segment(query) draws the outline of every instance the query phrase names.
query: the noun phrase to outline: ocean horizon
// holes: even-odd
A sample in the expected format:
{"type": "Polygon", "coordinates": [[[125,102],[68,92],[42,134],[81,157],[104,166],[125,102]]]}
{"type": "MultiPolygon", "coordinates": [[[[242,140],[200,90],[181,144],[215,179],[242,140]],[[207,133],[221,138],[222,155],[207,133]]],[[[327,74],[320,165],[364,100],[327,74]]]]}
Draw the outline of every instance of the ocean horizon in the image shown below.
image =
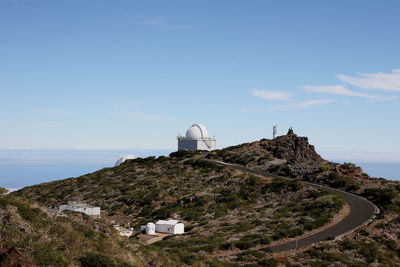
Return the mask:
{"type": "MultiPolygon", "coordinates": [[[[78,177],[85,174],[94,172],[103,168],[113,167],[118,158],[123,155],[129,154],[133,154],[140,157],[157,156],[166,156],[175,150],[171,149],[127,149],[125,150],[0,150],[0,187],[4,187],[11,191],[24,187],[56,180],[78,177]]],[[[400,162],[361,162],[353,161],[353,163],[361,167],[369,176],[377,178],[384,178],[390,180],[400,180],[400,162]]],[[[340,160],[326,158],[339,163],[345,162],[340,160]]]]}

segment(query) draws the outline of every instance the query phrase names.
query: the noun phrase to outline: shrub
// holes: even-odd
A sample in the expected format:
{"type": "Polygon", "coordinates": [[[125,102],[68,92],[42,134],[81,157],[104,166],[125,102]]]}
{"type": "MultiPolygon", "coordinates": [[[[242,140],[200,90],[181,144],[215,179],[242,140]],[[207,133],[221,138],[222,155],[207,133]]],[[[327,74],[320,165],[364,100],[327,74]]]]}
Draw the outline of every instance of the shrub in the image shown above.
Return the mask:
{"type": "Polygon", "coordinates": [[[234,246],[239,249],[242,250],[248,249],[257,245],[256,242],[252,241],[236,241],[235,243],[234,241],[234,246]]]}
{"type": "Polygon", "coordinates": [[[39,244],[41,243],[37,243],[32,245],[33,249],[33,256],[35,260],[35,262],[41,266],[68,266],[68,263],[66,259],[62,257],[61,253],[58,252],[52,249],[55,245],[50,243],[39,244]]]}
{"type": "Polygon", "coordinates": [[[225,203],[230,209],[234,209],[240,206],[241,199],[240,198],[238,194],[229,190],[223,190],[220,194],[216,199],[216,203],[225,203]]]}
{"type": "Polygon", "coordinates": [[[110,267],[117,266],[112,258],[104,255],[92,253],[88,253],[83,256],[77,259],[81,267],[110,267]]]}
{"type": "Polygon", "coordinates": [[[370,199],[375,203],[380,206],[383,207],[392,203],[393,199],[395,196],[394,192],[386,189],[374,188],[367,188],[369,189],[365,189],[362,195],[370,199]]]}
{"type": "Polygon", "coordinates": [[[329,174],[327,178],[328,180],[328,184],[332,187],[336,188],[340,188],[348,186],[351,182],[351,179],[347,177],[338,175],[338,174],[333,172],[329,174]]]}
{"type": "Polygon", "coordinates": [[[203,168],[208,169],[214,169],[219,170],[223,167],[217,165],[214,163],[204,160],[189,160],[184,164],[189,164],[193,167],[203,168]]]}
{"type": "Polygon", "coordinates": [[[265,192],[267,191],[276,193],[285,192],[296,192],[301,189],[303,185],[300,181],[296,180],[280,179],[275,179],[270,183],[266,185],[262,188],[262,191],[265,192]]]}
{"type": "Polygon", "coordinates": [[[329,170],[331,168],[327,165],[322,165],[324,166],[320,166],[318,170],[319,173],[321,173],[329,170]]]}
{"type": "Polygon", "coordinates": [[[194,152],[183,150],[178,150],[180,151],[173,152],[169,154],[170,157],[181,158],[186,158],[191,156],[194,155],[194,152]]]}
{"type": "Polygon", "coordinates": [[[0,195],[8,193],[8,190],[4,188],[0,187],[0,195]]]}
{"type": "Polygon", "coordinates": [[[274,172],[278,171],[281,167],[280,165],[272,165],[270,166],[269,166],[267,170],[270,172],[274,173],[274,172]]]}
{"type": "Polygon", "coordinates": [[[278,261],[276,259],[272,258],[268,259],[263,259],[259,261],[258,260],[258,265],[261,266],[273,267],[278,266],[278,261]]]}
{"type": "Polygon", "coordinates": [[[264,253],[260,251],[256,250],[253,250],[249,251],[243,252],[239,254],[237,259],[240,261],[254,261],[263,257],[264,255],[264,253]]]}
{"type": "Polygon", "coordinates": [[[371,263],[375,261],[379,254],[379,250],[378,246],[374,243],[364,243],[359,245],[361,245],[361,248],[359,249],[359,253],[365,257],[368,263],[371,263]]]}
{"type": "Polygon", "coordinates": [[[360,186],[355,184],[354,184],[350,185],[350,186],[346,188],[346,191],[356,191],[360,189],[360,186]]]}

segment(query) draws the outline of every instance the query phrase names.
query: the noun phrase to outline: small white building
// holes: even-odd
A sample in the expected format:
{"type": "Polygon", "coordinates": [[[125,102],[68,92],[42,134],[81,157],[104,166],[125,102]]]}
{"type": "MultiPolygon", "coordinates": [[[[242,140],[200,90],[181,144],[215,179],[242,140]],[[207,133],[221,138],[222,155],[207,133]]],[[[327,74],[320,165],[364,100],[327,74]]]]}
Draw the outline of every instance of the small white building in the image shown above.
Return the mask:
{"type": "Polygon", "coordinates": [[[156,222],[155,227],[155,232],[171,234],[183,234],[184,232],[184,225],[183,223],[179,223],[177,220],[160,220],[156,222]]]}
{"type": "Polygon", "coordinates": [[[192,124],[186,132],[185,136],[177,136],[178,142],[178,150],[184,150],[191,151],[204,150],[211,151],[216,149],[216,138],[210,138],[207,130],[205,126],[201,124],[192,124]]]}
{"type": "Polygon", "coordinates": [[[113,225],[114,228],[118,231],[121,236],[125,236],[128,237],[132,236],[133,232],[133,230],[132,229],[128,229],[124,228],[119,225],[113,225]]]}
{"type": "Polygon", "coordinates": [[[156,222],[156,224],[152,223],[148,223],[145,225],[141,225],[141,231],[143,232],[145,231],[147,235],[154,235],[155,233],[176,234],[183,234],[184,232],[184,224],[176,220],[160,220],[156,222]]]}
{"type": "Polygon", "coordinates": [[[74,202],[68,202],[68,204],[66,205],[60,205],[59,208],[60,211],[67,210],[84,213],[90,216],[100,216],[100,207],[92,206],[84,203],[74,202]]]}

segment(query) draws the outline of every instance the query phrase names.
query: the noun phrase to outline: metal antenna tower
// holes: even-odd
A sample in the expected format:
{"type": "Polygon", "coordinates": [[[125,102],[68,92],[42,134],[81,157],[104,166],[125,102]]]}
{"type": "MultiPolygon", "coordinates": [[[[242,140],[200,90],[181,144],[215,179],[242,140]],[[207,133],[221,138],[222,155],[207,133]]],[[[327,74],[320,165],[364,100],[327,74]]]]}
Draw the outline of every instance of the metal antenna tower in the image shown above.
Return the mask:
{"type": "Polygon", "coordinates": [[[274,125],[273,128],[273,139],[275,139],[277,132],[277,125],[274,125]]]}

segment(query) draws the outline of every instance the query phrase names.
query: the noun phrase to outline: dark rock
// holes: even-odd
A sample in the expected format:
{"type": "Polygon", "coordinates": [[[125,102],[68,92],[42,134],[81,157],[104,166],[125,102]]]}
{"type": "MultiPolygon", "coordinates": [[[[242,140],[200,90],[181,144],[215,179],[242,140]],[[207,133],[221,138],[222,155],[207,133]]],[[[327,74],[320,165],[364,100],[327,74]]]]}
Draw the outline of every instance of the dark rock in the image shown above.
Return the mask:
{"type": "Polygon", "coordinates": [[[265,150],[271,153],[274,158],[283,159],[287,160],[289,162],[298,162],[323,161],[320,155],[316,153],[314,146],[309,144],[307,137],[299,137],[290,130],[288,134],[284,136],[280,136],[272,140],[263,141],[260,145],[265,150]]]}

